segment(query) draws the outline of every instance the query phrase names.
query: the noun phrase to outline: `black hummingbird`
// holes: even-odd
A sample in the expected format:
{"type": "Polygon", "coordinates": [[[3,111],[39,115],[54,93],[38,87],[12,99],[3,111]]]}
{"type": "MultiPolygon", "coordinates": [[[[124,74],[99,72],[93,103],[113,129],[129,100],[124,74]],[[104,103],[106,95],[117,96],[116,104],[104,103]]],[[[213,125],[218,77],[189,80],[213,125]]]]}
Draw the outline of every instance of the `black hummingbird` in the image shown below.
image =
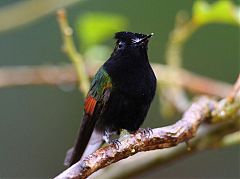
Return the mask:
{"type": "Polygon", "coordinates": [[[115,34],[116,46],[111,56],[99,69],[92,81],[90,89],[84,103],[84,113],[79,132],[78,137],[73,148],[68,151],[65,160],[65,165],[70,166],[97,150],[104,142],[111,143],[110,136],[115,133],[119,134],[121,129],[125,129],[131,133],[135,132],[139,129],[145,118],[149,109],[151,103],[155,94],[156,86],[156,78],[152,69],[149,63],[147,52],[149,38],[154,34],[147,35],[129,32],[118,32],[115,34]]]}

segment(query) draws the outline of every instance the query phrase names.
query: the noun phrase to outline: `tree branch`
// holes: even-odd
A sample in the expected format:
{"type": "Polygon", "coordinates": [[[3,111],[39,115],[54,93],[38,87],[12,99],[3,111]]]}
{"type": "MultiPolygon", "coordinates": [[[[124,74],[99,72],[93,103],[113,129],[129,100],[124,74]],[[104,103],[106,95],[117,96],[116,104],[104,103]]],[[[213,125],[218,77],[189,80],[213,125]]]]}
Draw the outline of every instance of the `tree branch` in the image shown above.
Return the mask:
{"type": "Polygon", "coordinates": [[[205,150],[231,146],[232,145],[240,145],[239,119],[229,123],[225,123],[220,125],[205,125],[203,126],[201,125],[197,133],[196,137],[190,140],[188,145],[183,143],[171,148],[146,152],[142,152],[135,155],[131,157],[126,160],[122,160],[107,167],[96,172],[89,177],[89,179],[118,179],[135,177],[153,168],[162,166],[166,166],[167,163],[174,162],[177,160],[192,154],[205,150]]]}
{"type": "Polygon", "coordinates": [[[211,122],[221,122],[220,125],[201,126],[197,133],[196,137],[193,138],[189,144],[188,141],[186,146],[182,144],[175,147],[163,150],[152,151],[151,153],[140,153],[134,156],[127,160],[122,160],[116,164],[107,167],[97,172],[90,176],[90,178],[105,179],[105,178],[112,179],[130,178],[131,176],[135,176],[156,166],[162,165],[195,152],[212,148],[217,148],[240,144],[240,118],[239,114],[240,104],[240,74],[238,79],[228,97],[218,102],[218,106],[215,110],[211,112],[211,122]],[[218,115],[222,114],[221,116],[224,121],[235,118],[238,119],[223,124],[221,119],[216,121],[216,116],[220,116],[218,115]]]}
{"type": "Polygon", "coordinates": [[[83,162],[79,162],[72,166],[56,177],[56,179],[61,178],[75,178],[79,179],[88,177],[89,176],[96,171],[118,161],[133,155],[139,152],[152,150],[159,149],[167,148],[171,147],[188,140],[195,136],[198,128],[201,123],[205,120],[211,118],[211,112],[216,110],[219,104],[214,100],[210,99],[206,97],[202,97],[191,105],[189,109],[185,112],[181,120],[172,125],[165,127],[153,129],[153,133],[149,136],[147,136],[139,132],[133,135],[129,135],[121,140],[121,144],[118,149],[111,145],[101,148],[92,154],[87,157],[83,162]]]}
{"type": "MultiPolygon", "coordinates": [[[[77,78],[76,72],[72,65],[43,65],[41,66],[26,66],[4,67],[0,67],[0,88],[7,87],[11,87],[19,85],[57,85],[69,83],[76,83],[78,79],[77,78]]],[[[205,77],[195,74],[183,69],[178,72],[179,74],[179,80],[175,80],[170,82],[174,84],[179,85],[191,91],[198,93],[212,95],[220,97],[226,96],[230,91],[232,86],[228,83],[222,82],[205,77]]],[[[169,84],[169,74],[173,71],[166,65],[156,64],[152,64],[153,68],[158,80],[164,83],[169,84]]],[[[95,73],[99,67],[99,65],[92,66],[88,65],[87,70],[88,75],[92,77],[95,73]]]]}

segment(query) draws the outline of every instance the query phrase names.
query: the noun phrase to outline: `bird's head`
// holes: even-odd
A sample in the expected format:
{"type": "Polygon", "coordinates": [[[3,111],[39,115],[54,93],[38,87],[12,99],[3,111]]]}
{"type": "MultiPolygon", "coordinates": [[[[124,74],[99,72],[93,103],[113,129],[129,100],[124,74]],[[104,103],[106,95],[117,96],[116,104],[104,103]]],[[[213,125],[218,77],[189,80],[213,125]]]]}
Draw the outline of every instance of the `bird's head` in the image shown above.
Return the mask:
{"type": "Polygon", "coordinates": [[[146,51],[147,49],[149,38],[151,38],[153,35],[153,33],[152,33],[148,35],[138,33],[128,32],[117,32],[115,35],[116,42],[116,46],[114,50],[114,53],[118,52],[122,53],[120,52],[142,51],[146,51]]]}

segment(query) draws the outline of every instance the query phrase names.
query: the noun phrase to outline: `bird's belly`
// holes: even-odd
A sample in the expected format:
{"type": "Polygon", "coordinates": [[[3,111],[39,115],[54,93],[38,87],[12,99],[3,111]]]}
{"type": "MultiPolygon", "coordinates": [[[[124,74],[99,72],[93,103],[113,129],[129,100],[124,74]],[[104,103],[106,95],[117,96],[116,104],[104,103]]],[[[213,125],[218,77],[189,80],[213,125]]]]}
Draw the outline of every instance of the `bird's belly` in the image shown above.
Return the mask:
{"type": "Polygon", "coordinates": [[[131,132],[138,130],[140,126],[143,122],[145,118],[150,105],[151,100],[148,102],[144,100],[143,101],[141,97],[137,98],[135,97],[137,96],[133,96],[117,91],[116,91],[111,94],[108,105],[105,110],[101,116],[101,121],[103,121],[99,123],[103,125],[101,126],[97,126],[103,130],[113,131],[117,131],[120,129],[125,129],[131,132]]]}
{"type": "Polygon", "coordinates": [[[98,123],[102,126],[97,126],[100,130],[117,131],[120,129],[125,129],[132,132],[138,130],[145,118],[155,93],[156,83],[155,76],[147,70],[141,72],[132,70],[130,74],[127,70],[125,75],[116,75],[112,76],[113,86],[109,100],[107,105],[104,111],[101,116],[101,122],[98,123]]]}

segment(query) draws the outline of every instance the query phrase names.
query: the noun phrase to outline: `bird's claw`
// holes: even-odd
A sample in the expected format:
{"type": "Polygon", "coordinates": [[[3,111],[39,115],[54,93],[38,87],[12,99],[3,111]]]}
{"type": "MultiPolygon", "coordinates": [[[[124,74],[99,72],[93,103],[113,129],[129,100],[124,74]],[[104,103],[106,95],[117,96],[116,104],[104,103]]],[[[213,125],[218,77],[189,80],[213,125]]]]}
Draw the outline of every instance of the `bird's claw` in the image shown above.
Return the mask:
{"type": "Polygon", "coordinates": [[[121,142],[117,139],[115,139],[110,142],[110,143],[114,145],[114,147],[118,150],[121,144],[121,142]]]}
{"type": "Polygon", "coordinates": [[[150,128],[142,128],[138,130],[140,131],[139,132],[143,135],[147,135],[145,136],[149,137],[153,134],[153,130],[150,128]]]}
{"type": "Polygon", "coordinates": [[[120,145],[121,145],[121,142],[117,139],[111,139],[111,137],[110,136],[114,133],[116,132],[109,133],[111,132],[105,131],[103,137],[104,141],[108,144],[113,144],[116,149],[118,150],[120,145]]]}

